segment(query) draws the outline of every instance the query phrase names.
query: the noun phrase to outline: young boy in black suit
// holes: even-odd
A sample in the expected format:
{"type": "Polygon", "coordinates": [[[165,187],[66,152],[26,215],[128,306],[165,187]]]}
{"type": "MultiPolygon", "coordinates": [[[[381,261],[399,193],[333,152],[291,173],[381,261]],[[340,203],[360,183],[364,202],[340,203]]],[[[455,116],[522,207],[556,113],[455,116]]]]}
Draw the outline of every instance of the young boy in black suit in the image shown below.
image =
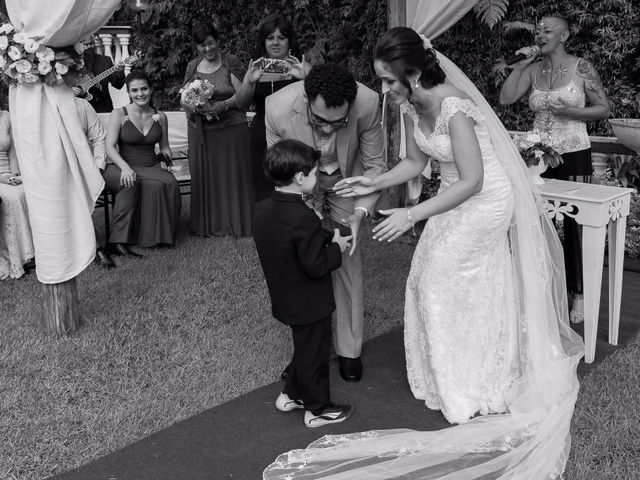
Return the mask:
{"type": "Polygon", "coordinates": [[[286,412],[301,408],[305,410],[304,423],[310,428],[344,421],[353,411],[353,406],[333,404],[330,399],[329,360],[331,345],[331,316],[335,308],[332,286],[331,271],[341,267],[342,252],[349,248],[350,236],[343,237],[336,228],[330,243],[326,243],[320,219],[305,203],[303,196],[312,192],[316,182],[317,163],[321,153],[298,140],[282,140],[267,150],[264,165],[265,172],[276,186],[272,197],[257,204],[254,216],[252,232],[271,298],[273,317],[292,328],[294,351],[284,388],[275,403],[277,409],[286,412]]]}

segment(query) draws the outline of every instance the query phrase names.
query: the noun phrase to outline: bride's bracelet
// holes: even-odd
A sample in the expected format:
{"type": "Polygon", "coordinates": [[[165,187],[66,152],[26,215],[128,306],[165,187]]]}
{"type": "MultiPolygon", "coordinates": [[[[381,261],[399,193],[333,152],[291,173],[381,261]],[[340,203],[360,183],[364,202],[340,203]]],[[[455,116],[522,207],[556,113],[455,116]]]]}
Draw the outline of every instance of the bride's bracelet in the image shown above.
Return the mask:
{"type": "Polygon", "coordinates": [[[416,235],[415,228],[415,223],[412,217],[410,210],[410,208],[407,208],[407,217],[409,222],[411,226],[412,232],[414,236],[416,235]]]}

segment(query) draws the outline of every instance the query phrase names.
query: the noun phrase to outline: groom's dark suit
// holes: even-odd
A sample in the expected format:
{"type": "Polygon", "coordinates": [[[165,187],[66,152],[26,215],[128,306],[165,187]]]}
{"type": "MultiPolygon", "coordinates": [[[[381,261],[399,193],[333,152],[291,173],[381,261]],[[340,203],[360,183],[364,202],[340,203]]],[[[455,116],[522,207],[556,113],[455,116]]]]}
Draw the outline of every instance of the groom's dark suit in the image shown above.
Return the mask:
{"type": "Polygon", "coordinates": [[[276,319],[290,326],[292,330],[294,353],[289,372],[283,391],[292,399],[303,401],[305,409],[318,416],[330,403],[329,372],[329,359],[331,347],[331,315],[335,308],[332,286],[331,271],[340,267],[342,259],[340,248],[336,242],[326,246],[320,218],[304,203],[301,194],[277,192],[270,198],[258,203],[255,211],[252,232],[269,290],[273,314],[276,319]]]}

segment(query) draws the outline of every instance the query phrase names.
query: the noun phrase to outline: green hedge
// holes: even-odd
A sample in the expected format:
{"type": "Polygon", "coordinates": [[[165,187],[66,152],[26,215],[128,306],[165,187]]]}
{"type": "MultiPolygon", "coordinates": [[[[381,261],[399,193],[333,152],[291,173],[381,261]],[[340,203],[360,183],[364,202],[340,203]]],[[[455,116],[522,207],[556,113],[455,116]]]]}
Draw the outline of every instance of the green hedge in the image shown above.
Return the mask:
{"type": "MultiPolygon", "coordinates": [[[[153,0],[153,12],[143,23],[143,33],[134,35],[133,44],[146,55],[141,66],[151,75],[157,90],[157,101],[161,109],[178,109],[178,95],[186,65],[197,54],[189,36],[193,22],[203,19],[213,21],[220,31],[224,47],[247,63],[253,53],[257,23],[267,14],[278,11],[291,19],[298,33],[302,50],[312,63],[332,61],[346,64],[362,82],[374,88],[380,88],[374,77],[371,59],[375,42],[386,29],[386,0],[219,0],[215,2],[208,0],[153,0]]],[[[572,24],[572,37],[567,50],[591,61],[601,75],[612,106],[612,117],[640,118],[639,94],[640,74],[640,3],[636,0],[576,0],[570,2],[551,0],[512,0],[502,23],[492,30],[478,20],[472,11],[441,37],[434,40],[434,45],[458,64],[478,86],[494,106],[509,129],[526,131],[533,121],[525,100],[508,107],[499,107],[498,96],[503,76],[493,69],[499,59],[509,56],[520,46],[531,44],[533,35],[522,30],[508,32],[503,28],[504,22],[534,22],[548,12],[561,12],[572,24]]],[[[136,25],[135,18],[123,2],[110,23],[136,25]]],[[[590,134],[612,135],[607,122],[598,122],[589,124],[590,134]]],[[[5,93],[0,95],[0,103],[4,101],[5,93]]]]}
{"type": "MultiPolygon", "coordinates": [[[[330,62],[344,62],[359,79],[371,86],[374,80],[371,58],[375,40],[386,30],[386,0],[322,0],[318,1],[298,0],[293,1],[279,0],[252,1],[246,0],[222,0],[215,2],[200,0],[186,0],[180,1],[166,0],[153,2],[153,12],[143,25],[143,32],[134,39],[134,44],[145,53],[144,67],[154,81],[158,90],[158,100],[161,108],[170,109],[178,108],[178,92],[182,83],[187,63],[196,56],[196,50],[190,38],[190,30],[194,22],[201,20],[212,21],[220,33],[222,46],[229,52],[239,56],[246,65],[251,58],[254,49],[258,21],[270,13],[279,12],[290,18],[298,35],[301,49],[311,63],[330,62]]],[[[124,4],[114,17],[112,24],[130,23],[135,26],[135,20],[124,4]]]]}

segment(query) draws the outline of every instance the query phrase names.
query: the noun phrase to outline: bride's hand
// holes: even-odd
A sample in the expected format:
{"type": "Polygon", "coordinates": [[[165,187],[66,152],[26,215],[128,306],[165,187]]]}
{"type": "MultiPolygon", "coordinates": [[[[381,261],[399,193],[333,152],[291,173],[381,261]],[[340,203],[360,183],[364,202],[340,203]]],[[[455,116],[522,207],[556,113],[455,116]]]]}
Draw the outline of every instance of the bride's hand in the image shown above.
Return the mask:
{"type": "Polygon", "coordinates": [[[373,229],[373,239],[381,241],[387,240],[389,242],[394,240],[413,227],[412,223],[409,221],[409,217],[407,213],[408,209],[404,208],[394,208],[396,209],[380,210],[378,212],[388,217],[373,229]]]}
{"type": "Polygon", "coordinates": [[[373,186],[373,179],[362,176],[357,177],[351,177],[339,181],[333,188],[337,195],[344,197],[351,197],[367,195],[377,191],[373,186]]]}

